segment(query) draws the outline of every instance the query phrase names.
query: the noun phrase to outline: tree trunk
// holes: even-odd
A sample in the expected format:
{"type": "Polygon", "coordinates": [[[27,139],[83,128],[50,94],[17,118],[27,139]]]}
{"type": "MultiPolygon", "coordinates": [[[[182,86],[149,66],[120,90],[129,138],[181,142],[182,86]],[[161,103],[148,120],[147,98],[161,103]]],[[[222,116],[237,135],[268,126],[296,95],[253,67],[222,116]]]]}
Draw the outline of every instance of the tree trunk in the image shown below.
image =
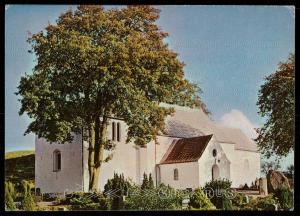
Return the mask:
{"type": "Polygon", "coordinates": [[[92,191],[99,191],[99,187],[100,171],[103,160],[104,151],[104,147],[106,140],[106,133],[107,129],[106,122],[108,120],[104,119],[101,123],[99,118],[97,118],[94,125],[90,130],[90,143],[88,164],[89,170],[89,190],[92,191]]]}

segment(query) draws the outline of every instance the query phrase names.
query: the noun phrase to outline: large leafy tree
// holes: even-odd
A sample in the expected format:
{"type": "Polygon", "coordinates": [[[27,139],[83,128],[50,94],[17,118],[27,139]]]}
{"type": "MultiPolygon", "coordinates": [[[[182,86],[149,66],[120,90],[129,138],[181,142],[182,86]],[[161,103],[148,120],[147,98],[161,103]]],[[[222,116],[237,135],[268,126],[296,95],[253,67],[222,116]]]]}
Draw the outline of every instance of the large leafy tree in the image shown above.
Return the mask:
{"type": "Polygon", "coordinates": [[[259,91],[259,98],[257,104],[259,108],[259,114],[267,119],[266,122],[261,129],[258,130],[259,134],[256,140],[260,149],[266,156],[268,159],[273,154],[279,157],[285,156],[294,149],[294,140],[295,136],[294,132],[295,116],[295,69],[295,59],[294,54],[291,54],[286,62],[281,62],[276,72],[265,78],[265,82],[261,87],[259,91]]]}
{"type": "Polygon", "coordinates": [[[154,23],[159,17],[159,10],[150,6],[130,6],[120,9],[105,10],[100,6],[95,6],[80,5],[74,12],[70,10],[62,14],[54,24],[49,24],[44,30],[30,36],[28,40],[36,57],[36,63],[32,74],[22,77],[19,85],[17,94],[21,96],[21,108],[19,114],[27,113],[33,120],[25,133],[33,132],[51,142],[67,143],[73,140],[72,133],[83,133],[85,138],[89,143],[89,156],[88,160],[90,181],[88,186],[92,190],[98,190],[97,185],[99,178],[101,165],[112,157],[104,158],[104,150],[113,150],[114,144],[105,137],[110,117],[114,116],[124,120],[128,126],[127,143],[132,141],[139,146],[144,146],[151,140],[156,140],[156,136],[164,127],[164,118],[175,111],[171,108],[160,107],[160,103],[168,103],[202,108],[206,112],[205,104],[200,101],[199,94],[199,88],[184,78],[184,63],[178,60],[176,53],[169,49],[162,40],[169,35],[163,31],[154,23]]]}

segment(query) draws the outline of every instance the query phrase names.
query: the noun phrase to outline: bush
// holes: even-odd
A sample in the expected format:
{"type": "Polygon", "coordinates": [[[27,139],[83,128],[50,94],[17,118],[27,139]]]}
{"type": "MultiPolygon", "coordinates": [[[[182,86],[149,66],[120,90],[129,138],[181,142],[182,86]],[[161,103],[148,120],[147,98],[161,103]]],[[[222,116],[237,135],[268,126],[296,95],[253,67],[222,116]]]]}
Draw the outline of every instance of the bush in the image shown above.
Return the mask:
{"type": "Polygon", "coordinates": [[[22,182],[24,195],[23,199],[21,203],[22,203],[21,206],[22,204],[22,209],[28,211],[36,210],[36,204],[34,198],[31,193],[31,186],[27,181],[23,180],[22,182]]]}
{"type": "Polygon", "coordinates": [[[82,193],[75,193],[68,195],[68,197],[62,202],[65,204],[69,204],[73,206],[71,208],[74,210],[109,210],[110,208],[110,203],[108,199],[101,194],[99,193],[93,193],[93,195],[90,193],[84,193],[80,192],[82,193]]]}
{"type": "Polygon", "coordinates": [[[5,182],[5,205],[7,210],[16,210],[16,207],[14,202],[15,196],[14,184],[10,182],[5,182]]]}
{"type": "MultiPolygon", "coordinates": [[[[247,200],[246,196],[240,193],[235,193],[234,198],[232,200],[232,204],[237,207],[243,207],[247,204],[247,200]]],[[[250,198],[249,199],[250,201],[250,198]]]]}
{"type": "Polygon", "coordinates": [[[181,209],[182,205],[182,201],[184,196],[183,192],[179,190],[176,190],[168,186],[162,184],[156,188],[146,189],[142,190],[139,186],[135,186],[130,187],[130,190],[128,196],[125,201],[125,209],[136,210],[162,210],[181,209]]]}
{"type": "Polygon", "coordinates": [[[215,209],[215,207],[210,200],[203,191],[199,188],[195,190],[190,198],[189,206],[195,209],[208,210],[215,209]]]}
{"type": "Polygon", "coordinates": [[[213,193],[211,197],[209,196],[210,199],[217,209],[228,210],[232,210],[232,203],[230,199],[228,198],[232,196],[230,186],[231,188],[231,181],[230,181],[226,179],[221,179],[223,180],[213,180],[207,183],[206,184],[204,190],[208,193],[213,193]]]}
{"type": "Polygon", "coordinates": [[[108,192],[109,191],[115,191],[115,193],[117,196],[112,198],[111,202],[111,207],[113,210],[117,210],[122,209],[124,208],[123,197],[123,196],[127,195],[128,191],[128,190],[131,185],[129,181],[125,180],[124,175],[122,174],[119,175],[115,173],[113,179],[109,179],[105,185],[104,188],[104,194],[108,192]]]}
{"type": "Polygon", "coordinates": [[[245,205],[245,210],[275,210],[275,205],[279,203],[278,202],[277,199],[272,195],[274,194],[271,194],[265,197],[259,197],[250,201],[249,204],[245,205]]]}
{"type": "Polygon", "coordinates": [[[279,186],[275,191],[275,194],[274,194],[276,198],[277,198],[280,205],[281,209],[288,210],[292,208],[293,206],[293,195],[292,190],[291,192],[289,188],[283,186],[279,186]]]}

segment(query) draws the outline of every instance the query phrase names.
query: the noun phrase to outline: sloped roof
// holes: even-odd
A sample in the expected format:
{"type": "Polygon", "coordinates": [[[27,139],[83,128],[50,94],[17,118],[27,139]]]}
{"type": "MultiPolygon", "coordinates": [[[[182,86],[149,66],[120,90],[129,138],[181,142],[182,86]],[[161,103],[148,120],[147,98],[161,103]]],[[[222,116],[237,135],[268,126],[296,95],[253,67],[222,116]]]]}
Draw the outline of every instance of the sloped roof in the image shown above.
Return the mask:
{"type": "Polygon", "coordinates": [[[201,109],[194,109],[173,105],[166,104],[162,104],[162,106],[175,108],[175,112],[172,116],[168,116],[166,120],[166,126],[163,132],[165,135],[172,136],[180,138],[184,137],[184,138],[214,134],[217,141],[224,143],[232,143],[235,145],[235,149],[241,150],[252,151],[257,151],[257,146],[255,142],[251,139],[246,136],[240,129],[221,126],[212,121],[201,109]]]}
{"type": "Polygon", "coordinates": [[[211,139],[213,135],[211,134],[212,135],[203,136],[188,138],[183,138],[178,140],[172,145],[170,145],[160,164],[180,163],[197,161],[201,156],[205,149],[207,145],[211,139]]]}

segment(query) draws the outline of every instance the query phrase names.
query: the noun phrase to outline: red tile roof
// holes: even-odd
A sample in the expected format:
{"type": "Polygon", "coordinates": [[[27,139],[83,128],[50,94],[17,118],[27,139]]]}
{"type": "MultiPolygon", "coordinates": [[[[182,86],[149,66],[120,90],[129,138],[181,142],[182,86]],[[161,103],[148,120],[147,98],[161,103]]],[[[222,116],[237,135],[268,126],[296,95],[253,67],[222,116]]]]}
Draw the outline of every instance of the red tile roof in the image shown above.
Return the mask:
{"type": "Polygon", "coordinates": [[[201,156],[212,137],[212,133],[211,135],[203,136],[188,138],[184,138],[177,140],[175,144],[171,145],[164,156],[161,163],[160,164],[180,163],[187,162],[193,162],[198,160],[201,156]]]}

